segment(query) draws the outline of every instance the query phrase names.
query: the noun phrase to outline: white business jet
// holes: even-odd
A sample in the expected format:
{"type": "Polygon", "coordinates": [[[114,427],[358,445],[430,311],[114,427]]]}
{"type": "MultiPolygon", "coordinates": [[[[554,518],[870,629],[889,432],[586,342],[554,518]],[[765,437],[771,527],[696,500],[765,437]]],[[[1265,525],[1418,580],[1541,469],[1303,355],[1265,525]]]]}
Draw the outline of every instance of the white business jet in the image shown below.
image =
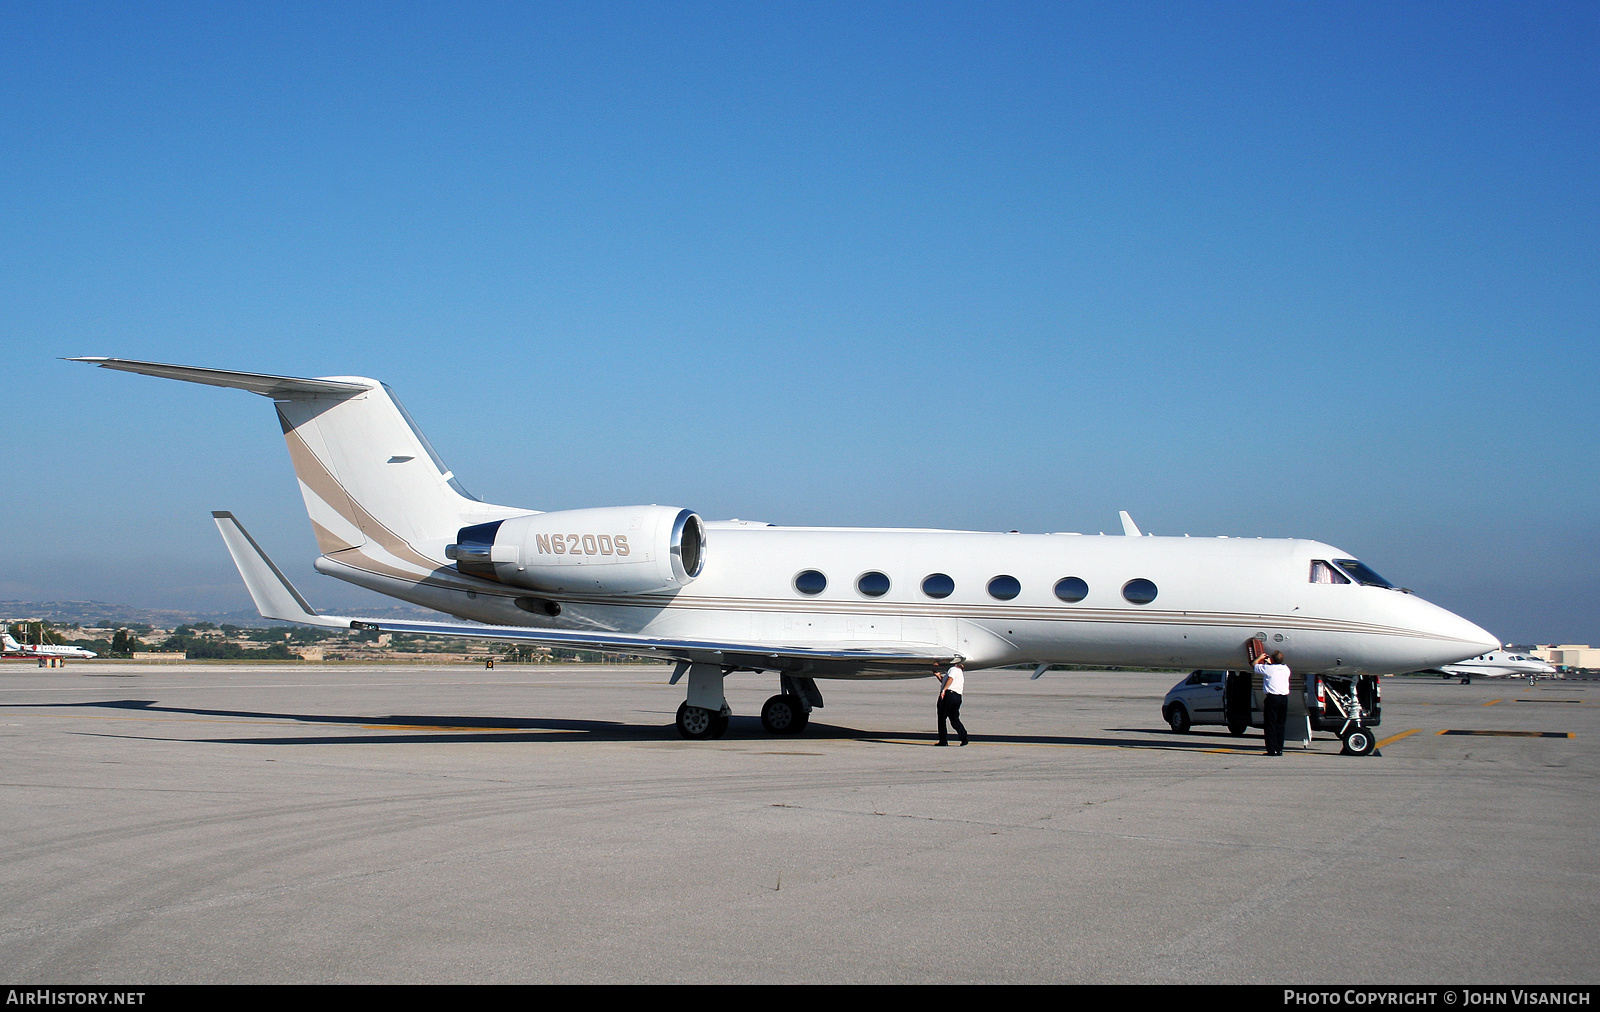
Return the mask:
{"type": "Polygon", "coordinates": [[[1556,674],[1556,668],[1542,659],[1504,650],[1495,650],[1452,664],[1441,665],[1438,670],[1444,677],[1458,676],[1463,684],[1469,684],[1473,677],[1497,678],[1502,677],[1516,677],[1527,678],[1531,683],[1540,677],[1549,677],[1556,674]]]}
{"type": "Polygon", "coordinates": [[[19,643],[7,630],[0,633],[0,643],[3,643],[3,656],[10,658],[20,658],[45,660],[88,659],[96,657],[96,652],[77,647],[42,643],[38,644],[29,644],[19,643]]]}
{"type": "Polygon", "coordinates": [[[1031,663],[1039,673],[1056,664],[1225,668],[1238,666],[1251,637],[1285,651],[1296,671],[1341,674],[1403,672],[1454,662],[1500,645],[1479,626],[1392,585],[1344,551],[1307,540],[1154,537],[1140,534],[1128,518],[1122,537],[907,529],[803,528],[739,521],[707,522],[689,509],[651,505],[543,512],[482,502],[467,494],[384,383],[361,377],[296,378],[107,358],[78,358],[105,368],[251,391],[273,399],[319,546],[318,572],[479,624],[321,616],[306,602],[229,512],[214,518],[259,610],[267,618],[311,624],[588,648],[677,660],[672,681],[689,680],[676,725],[685,738],[719,738],[729,723],[723,678],[734,672],[775,672],[780,689],[760,714],[768,732],[797,733],[823,701],[814,679],[923,677],[956,662],[972,670],[1031,663]]]}

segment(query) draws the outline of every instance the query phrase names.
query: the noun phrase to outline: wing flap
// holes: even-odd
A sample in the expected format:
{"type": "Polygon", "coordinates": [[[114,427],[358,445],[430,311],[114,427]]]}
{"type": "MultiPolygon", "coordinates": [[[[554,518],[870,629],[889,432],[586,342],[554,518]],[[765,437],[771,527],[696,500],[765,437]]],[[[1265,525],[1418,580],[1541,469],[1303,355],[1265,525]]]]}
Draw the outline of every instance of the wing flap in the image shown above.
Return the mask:
{"type": "Polygon", "coordinates": [[[588,649],[733,667],[841,677],[866,675],[916,677],[929,674],[935,666],[955,663],[961,656],[939,644],[898,643],[822,642],[799,644],[772,644],[702,638],[678,638],[595,631],[562,630],[462,623],[377,619],[361,619],[360,626],[391,632],[588,649]]]}

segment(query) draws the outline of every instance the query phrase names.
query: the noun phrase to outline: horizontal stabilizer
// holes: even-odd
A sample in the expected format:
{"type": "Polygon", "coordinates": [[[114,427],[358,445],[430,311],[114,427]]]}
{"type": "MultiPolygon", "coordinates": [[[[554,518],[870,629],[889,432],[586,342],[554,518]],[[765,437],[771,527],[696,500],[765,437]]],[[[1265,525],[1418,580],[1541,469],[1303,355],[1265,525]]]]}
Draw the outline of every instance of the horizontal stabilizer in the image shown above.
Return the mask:
{"type": "Polygon", "coordinates": [[[362,384],[331,380],[281,376],[103,357],[76,357],[65,360],[92,364],[105,368],[209,385],[243,389],[276,399],[284,400],[310,396],[354,396],[371,388],[362,384]]]}

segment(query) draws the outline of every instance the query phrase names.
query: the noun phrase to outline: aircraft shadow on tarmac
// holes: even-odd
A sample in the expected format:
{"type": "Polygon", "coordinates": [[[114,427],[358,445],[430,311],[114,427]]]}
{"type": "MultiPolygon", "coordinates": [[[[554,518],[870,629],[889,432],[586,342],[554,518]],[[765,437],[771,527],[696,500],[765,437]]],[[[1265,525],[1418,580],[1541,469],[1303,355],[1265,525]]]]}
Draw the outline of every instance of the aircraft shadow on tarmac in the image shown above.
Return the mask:
{"type": "MultiPolygon", "coordinates": [[[[680,740],[673,724],[638,724],[615,721],[557,718],[521,718],[392,714],[381,716],[244,711],[156,705],[156,700],[125,699],[67,703],[13,704],[12,709],[69,709],[94,708],[222,719],[288,721],[332,727],[349,726],[380,732],[386,729],[404,733],[341,735],[256,736],[158,740],[191,740],[223,744],[294,745],[605,741],[610,742],[680,740]]],[[[1095,737],[1078,735],[972,734],[973,743],[1105,747],[1186,751],[1215,749],[1220,745],[1241,745],[1253,752],[1256,744],[1225,733],[1192,732],[1181,739],[1162,730],[1145,728],[1110,728],[1106,731],[1163,736],[1158,738],[1095,737]]],[[[849,740],[930,747],[938,740],[935,732],[874,731],[813,722],[800,736],[779,739],[765,732],[758,717],[734,715],[722,742],[849,740]]],[[[110,737],[153,737],[98,733],[110,737]]]]}

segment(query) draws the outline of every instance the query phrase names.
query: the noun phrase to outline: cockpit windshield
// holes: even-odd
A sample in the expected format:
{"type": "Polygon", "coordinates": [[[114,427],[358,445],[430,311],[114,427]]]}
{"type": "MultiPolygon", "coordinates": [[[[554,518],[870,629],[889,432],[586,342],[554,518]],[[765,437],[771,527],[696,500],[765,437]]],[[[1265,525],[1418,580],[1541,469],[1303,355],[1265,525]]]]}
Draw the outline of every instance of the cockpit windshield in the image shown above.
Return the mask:
{"type": "Polygon", "coordinates": [[[1348,584],[1352,581],[1327,562],[1322,560],[1312,560],[1311,565],[1309,582],[1316,584],[1348,584]]]}
{"type": "Polygon", "coordinates": [[[1335,564],[1352,578],[1362,585],[1394,589],[1394,585],[1366,565],[1356,560],[1350,559],[1336,559],[1335,564]]]}

